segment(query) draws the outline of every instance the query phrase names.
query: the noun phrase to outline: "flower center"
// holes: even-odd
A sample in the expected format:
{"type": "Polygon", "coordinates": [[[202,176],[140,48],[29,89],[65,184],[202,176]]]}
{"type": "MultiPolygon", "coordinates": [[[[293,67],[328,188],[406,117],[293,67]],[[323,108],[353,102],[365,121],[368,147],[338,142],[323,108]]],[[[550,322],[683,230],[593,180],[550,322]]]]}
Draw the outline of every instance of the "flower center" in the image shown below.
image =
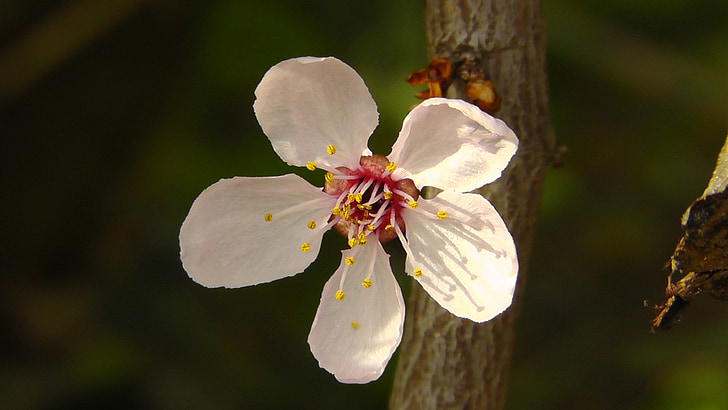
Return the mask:
{"type": "Polygon", "coordinates": [[[395,227],[404,233],[405,225],[399,211],[404,207],[416,208],[419,193],[413,181],[407,178],[397,179],[391,174],[397,166],[382,155],[361,156],[359,167],[355,170],[339,166],[337,174],[331,173],[326,174],[325,193],[339,197],[329,220],[340,219],[334,227],[341,234],[348,238],[349,245],[365,244],[369,234],[376,233],[380,242],[384,243],[398,236],[395,227]]]}

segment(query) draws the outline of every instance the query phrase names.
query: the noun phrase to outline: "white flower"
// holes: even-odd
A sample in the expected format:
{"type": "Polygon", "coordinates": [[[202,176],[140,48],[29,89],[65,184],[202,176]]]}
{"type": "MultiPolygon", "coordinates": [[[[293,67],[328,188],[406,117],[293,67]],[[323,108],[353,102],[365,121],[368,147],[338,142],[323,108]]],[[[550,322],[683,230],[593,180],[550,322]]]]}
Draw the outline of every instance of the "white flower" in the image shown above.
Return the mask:
{"type": "Polygon", "coordinates": [[[364,383],[378,379],[402,338],[405,304],[381,243],[398,237],[407,253],[405,270],[443,307],[457,316],[481,322],[494,318],[511,304],[518,268],[516,249],[508,229],[493,206],[481,196],[467,192],[497,179],[517,149],[517,136],[503,123],[464,101],[439,98],[426,100],[408,113],[396,143],[387,157],[369,152],[366,142],[378,123],[378,110],[362,79],[352,68],[335,58],[302,57],[280,62],[267,72],[255,92],[254,110],[260,125],[280,157],[290,165],[327,170],[324,190],[314,187],[295,174],[261,178],[239,177],[221,180],[203,191],[193,204],[180,232],[181,260],[191,279],[205,286],[234,288],[259,284],[301,273],[317,256],[324,233],[332,227],[346,236],[350,248],[342,251],[341,264],[324,288],[308,341],[319,364],[345,383],[364,383]],[[420,198],[418,190],[427,185],[444,190],[430,200],[420,198]]]}

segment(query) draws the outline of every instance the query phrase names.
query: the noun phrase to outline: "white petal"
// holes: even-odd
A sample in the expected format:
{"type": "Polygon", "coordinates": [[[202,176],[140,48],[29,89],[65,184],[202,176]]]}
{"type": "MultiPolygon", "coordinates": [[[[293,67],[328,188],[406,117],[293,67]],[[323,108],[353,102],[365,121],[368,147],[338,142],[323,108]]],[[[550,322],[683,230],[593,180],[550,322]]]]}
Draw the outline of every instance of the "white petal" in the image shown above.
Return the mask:
{"type": "Polygon", "coordinates": [[[444,191],[431,200],[420,200],[416,210],[404,209],[402,215],[405,222],[407,239],[412,252],[407,254],[406,269],[441,306],[457,316],[481,322],[491,319],[509,307],[515,290],[518,268],[516,249],[510,233],[494,207],[480,195],[457,193],[453,191],[444,191]],[[438,219],[436,215],[441,211],[446,213],[445,219],[438,219]],[[414,275],[417,268],[421,270],[421,276],[414,275]]]}
{"type": "Polygon", "coordinates": [[[207,287],[225,287],[232,288],[258,284],[293,275],[302,271],[317,257],[325,227],[336,199],[297,176],[291,174],[277,177],[255,178],[239,177],[221,180],[204,190],[194,202],[180,230],[181,257],[184,268],[192,279],[207,287]],[[305,253],[301,249],[303,242],[311,246],[305,253]],[[314,221],[316,228],[311,230],[308,226],[310,221],[314,221]],[[271,220],[266,222],[266,214],[271,214],[271,220]]]}
{"type": "Polygon", "coordinates": [[[284,61],[272,67],[265,75],[255,91],[256,99],[254,109],[257,119],[279,156],[290,165],[305,167],[310,160],[322,168],[330,170],[338,166],[352,166],[358,163],[360,157],[367,148],[367,140],[379,122],[377,107],[361,77],[349,66],[334,57],[321,58],[303,57],[284,61]],[[335,153],[330,155],[327,148],[331,145],[335,148],[335,153]]]}
{"type": "Polygon", "coordinates": [[[339,381],[346,383],[366,383],[378,378],[382,373],[401,340],[404,320],[404,304],[402,294],[389,266],[389,258],[379,242],[372,237],[366,245],[343,251],[341,265],[325,285],[318,310],[308,340],[313,354],[317,359],[321,367],[334,374],[339,381]],[[369,277],[372,286],[366,289],[361,283],[369,277]],[[345,295],[342,300],[338,300],[335,295],[341,289],[345,295]],[[353,257],[355,261],[350,267],[344,260],[348,257],[353,257]]]}
{"type": "Polygon", "coordinates": [[[412,178],[418,188],[430,186],[464,192],[478,188],[497,179],[517,149],[518,140],[515,134],[504,122],[489,115],[473,105],[461,100],[433,98],[425,101],[413,109],[404,120],[403,127],[389,157],[398,167],[397,172],[403,177],[412,178]]]}

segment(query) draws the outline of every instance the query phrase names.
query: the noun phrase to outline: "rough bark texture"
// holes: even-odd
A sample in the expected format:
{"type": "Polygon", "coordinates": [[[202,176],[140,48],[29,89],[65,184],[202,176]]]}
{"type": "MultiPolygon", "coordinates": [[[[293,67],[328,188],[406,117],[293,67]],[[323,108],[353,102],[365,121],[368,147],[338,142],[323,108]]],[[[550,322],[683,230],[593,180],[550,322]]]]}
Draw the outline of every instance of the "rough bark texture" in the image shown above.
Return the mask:
{"type": "MultiPolygon", "coordinates": [[[[549,119],[544,54],[544,39],[540,3],[534,0],[426,0],[425,18],[430,58],[446,58],[455,64],[475,57],[486,78],[494,81],[498,93],[502,98],[502,109],[495,115],[505,120],[520,138],[519,150],[500,179],[480,190],[497,208],[510,228],[518,248],[521,268],[517,295],[511,308],[497,318],[482,324],[457,318],[444,310],[419,287],[415,286],[409,298],[405,333],[401,347],[393,394],[390,403],[391,409],[499,409],[503,407],[514,332],[513,327],[523,287],[523,279],[531,247],[545,168],[554,160],[555,142],[549,119]]],[[[448,97],[462,97],[463,84],[450,86],[448,97]]]]}
{"type": "Polygon", "coordinates": [[[715,300],[728,301],[728,235],[728,137],[727,137],[718,159],[713,175],[703,195],[695,200],[683,215],[681,225],[685,233],[679,242],[672,257],[666,266],[670,270],[666,292],[667,300],[665,304],[653,307],[657,315],[652,322],[652,331],[669,329],[681,315],[689,303],[701,293],[708,292],[715,300]]]}

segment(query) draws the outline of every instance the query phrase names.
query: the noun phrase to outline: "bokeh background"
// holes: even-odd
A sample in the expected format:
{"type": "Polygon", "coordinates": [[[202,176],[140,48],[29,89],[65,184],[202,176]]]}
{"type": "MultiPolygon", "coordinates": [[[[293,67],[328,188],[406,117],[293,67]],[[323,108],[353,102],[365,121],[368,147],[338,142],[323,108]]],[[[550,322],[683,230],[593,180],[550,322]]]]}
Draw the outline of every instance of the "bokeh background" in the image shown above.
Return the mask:
{"type": "MultiPolygon", "coordinates": [[[[403,81],[409,72],[427,65],[421,1],[343,1],[0,0],[0,165],[2,181],[0,268],[0,407],[18,409],[134,408],[145,409],[211,408],[220,409],[385,409],[397,356],[379,381],[363,386],[338,384],[311,356],[306,339],[324,282],[335,269],[343,243],[334,233],[326,236],[320,258],[302,275],[262,286],[236,290],[206,289],[189,280],[178,259],[178,229],[196,195],[222,177],[278,175],[294,171],[320,185],[323,174],[290,169],[278,159],[256,122],[252,110],[254,88],[268,67],[284,59],[305,55],[336,55],[361,73],[380,108],[380,125],[371,140],[373,151],[387,154],[415,92],[403,81]]],[[[560,145],[568,147],[562,168],[548,170],[536,242],[528,274],[510,382],[508,409],[726,409],[728,400],[728,306],[701,296],[675,328],[659,335],[648,332],[652,313],[642,302],[661,303],[666,280],[663,268],[680,236],[679,217],[706,186],[728,127],[728,2],[718,0],[616,1],[550,0],[544,3],[552,117],[560,145]]],[[[402,251],[392,245],[394,272],[401,272],[402,251]]],[[[399,274],[405,291],[411,283],[399,274]]]]}

